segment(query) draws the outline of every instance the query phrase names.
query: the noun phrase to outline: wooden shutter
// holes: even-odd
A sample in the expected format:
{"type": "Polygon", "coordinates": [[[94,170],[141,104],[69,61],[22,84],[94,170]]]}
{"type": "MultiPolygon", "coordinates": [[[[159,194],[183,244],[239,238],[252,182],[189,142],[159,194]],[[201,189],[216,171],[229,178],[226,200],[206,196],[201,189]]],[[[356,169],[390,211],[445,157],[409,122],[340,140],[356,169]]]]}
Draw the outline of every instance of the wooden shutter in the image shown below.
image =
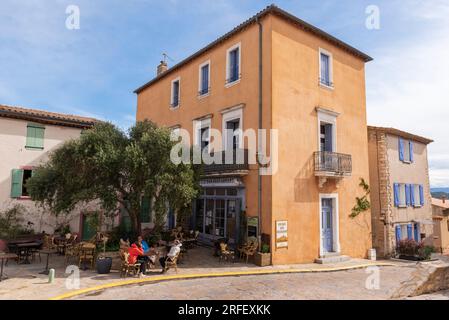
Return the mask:
{"type": "Polygon", "coordinates": [[[18,198],[22,196],[22,192],[23,174],[23,170],[19,169],[13,169],[12,172],[11,197],[14,198],[18,198]]]}
{"type": "Polygon", "coordinates": [[[423,206],[424,206],[425,202],[424,195],[424,190],[423,185],[419,185],[420,202],[420,205],[423,206]]]}
{"type": "Polygon", "coordinates": [[[414,153],[413,155],[414,149],[414,145],[412,141],[410,141],[409,144],[410,161],[410,162],[414,162],[414,153]]]}
{"type": "Polygon", "coordinates": [[[149,197],[144,196],[143,198],[142,196],[141,207],[141,212],[140,217],[141,223],[147,223],[151,222],[150,219],[150,206],[151,206],[149,197]]]}
{"type": "Polygon", "coordinates": [[[404,161],[404,142],[402,138],[399,138],[399,147],[398,145],[399,151],[399,157],[400,161],[404,161]]]}
{"type": "Polygon", "coordinates": [[[393,186],[394,188],[394,205],[397,207],[399,207],[400,203],[399,186],[400,185],[396,183],[395,182],[393,186]]]}
{"type": "Polygon", "coordinates": [[[407,227],[407,237],[410,241],[411,240],[413,239],[412,232],[412,224],[408,224],[407,227]]]}
{"type": "Polygon", "coordinates": [[[27,129],[26,147],[28,148],[43,149],[44,147],[44,137],[45,127],[41,126],[37,124],[28,124],[27,129]]]}

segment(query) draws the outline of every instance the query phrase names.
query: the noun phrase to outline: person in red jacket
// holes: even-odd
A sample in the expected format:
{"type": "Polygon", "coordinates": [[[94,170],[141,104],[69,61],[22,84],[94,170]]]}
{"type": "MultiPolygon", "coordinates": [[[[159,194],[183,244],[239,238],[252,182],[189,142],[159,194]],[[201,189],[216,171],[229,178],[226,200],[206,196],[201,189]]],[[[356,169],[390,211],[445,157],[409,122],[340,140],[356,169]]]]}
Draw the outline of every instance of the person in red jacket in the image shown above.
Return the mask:
{"type": "MultiPolygon", "coordinates": [[[[133,243],[129,249],[128,250],[129,255],[128,262],[130,264],[135,264],[138,260],[139,256],[143,256],[144,254],[143,248],[137,243],[133,243]]],[[[140,272],[139,276],[144,275],[146,271],[146,266],[144,261],[139,261],[141,263],[140,266],[140,272]]]]}

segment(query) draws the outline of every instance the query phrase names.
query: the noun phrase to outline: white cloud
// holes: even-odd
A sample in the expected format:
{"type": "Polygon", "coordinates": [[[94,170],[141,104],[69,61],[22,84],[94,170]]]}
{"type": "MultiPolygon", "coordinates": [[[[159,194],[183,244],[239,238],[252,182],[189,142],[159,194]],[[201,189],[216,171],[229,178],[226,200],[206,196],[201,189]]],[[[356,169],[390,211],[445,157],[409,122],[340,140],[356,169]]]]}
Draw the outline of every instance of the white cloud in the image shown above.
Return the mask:
{"type": "Polygon", "coordinates": [[[448,57],[449,47],[449,3],[435,0],[436,7],[430,7],[427,2],[415,1],[412,6],[407,6],[405,16],[414,17],[420,20],[431,20],[433,28],[426,31],[426,36],[409,37],[386,48],[379,48],[374,54],[376,60],[367,66],[367,89],[368,119],[371,125],[391,126],[425,136],[436,141],[429,146],[431,186],[449,186],[449,160],[449,146],[446,135],[449,116],[449,61],[448,57]]]}

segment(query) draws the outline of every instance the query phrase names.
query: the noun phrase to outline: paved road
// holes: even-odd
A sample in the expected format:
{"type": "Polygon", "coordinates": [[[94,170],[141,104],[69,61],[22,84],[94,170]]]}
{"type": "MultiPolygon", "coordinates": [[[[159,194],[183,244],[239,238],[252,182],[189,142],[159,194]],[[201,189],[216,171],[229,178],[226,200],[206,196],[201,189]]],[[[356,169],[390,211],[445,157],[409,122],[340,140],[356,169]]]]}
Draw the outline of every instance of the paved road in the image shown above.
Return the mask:
{"type": "Polygon", "coordinates": [[[106,299],[127,299],[144,300],[161,299],[166,300],[189,299],[222,299],[226,300],[235,299],[275,299],[340,299],[349,300],[372,299],[388,299],[400,284],[409,278],[413,268],[403,267],[380,267],[380,276],[379,289],[366,289],[367,278],[373,274],[364,269],[324,273],[290,274],[266,275],[186,280],[137,285],[117,288],[113,288],[76,298],[97,300],[106,299]]]}

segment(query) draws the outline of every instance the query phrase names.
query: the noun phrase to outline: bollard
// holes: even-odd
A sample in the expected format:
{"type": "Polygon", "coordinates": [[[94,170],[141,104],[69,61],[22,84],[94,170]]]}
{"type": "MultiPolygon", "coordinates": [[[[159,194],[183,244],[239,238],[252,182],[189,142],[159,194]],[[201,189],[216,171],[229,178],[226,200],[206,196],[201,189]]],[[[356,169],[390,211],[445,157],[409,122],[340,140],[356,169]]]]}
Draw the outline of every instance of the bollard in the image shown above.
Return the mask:
{"type": "Polygon", "coordinates": [[[49,272],[49,276],[48,283],[53,283],[55,278],[55,269],[50,269],[49,272]]]}

